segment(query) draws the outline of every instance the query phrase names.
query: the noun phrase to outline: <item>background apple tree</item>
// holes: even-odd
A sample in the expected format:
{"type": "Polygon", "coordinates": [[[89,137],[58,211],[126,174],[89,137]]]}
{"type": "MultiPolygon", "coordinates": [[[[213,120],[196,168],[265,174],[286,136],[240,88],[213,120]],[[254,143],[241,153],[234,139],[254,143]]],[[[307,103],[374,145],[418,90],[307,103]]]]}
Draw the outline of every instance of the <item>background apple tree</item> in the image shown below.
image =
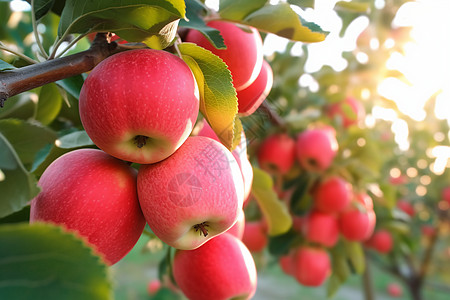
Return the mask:
{"type": "MultiPolygon", "coordinates": [[[[88,72],[106,58],[120,52],[143,48],[162,49],[191,59],[186,61],[196,74],[203,74],[205,91],[201,100],[199,124],[205,119],[228,149],[236,148],[242,127],[247,136],[247,149],[254,176],[251,196],[244,209],[247,224],[260,224],[250,239],[244,235],[243,241],[253,253],[259,273],[282,264],[281,260],[307,244],[322,249],[331,259],[325,282],[317,284],[323,295],[338,296],[340,287],[356,277],[361,279],[361,294],[367,299],[374,299],[381,288],[374,277],[386,272],[393,275],[408,292],[406,296],[416,300],[439,296],[439,290],[448,292],[448,241],[450,197],[448,163],[449,153],[448,92],[444,81],[430,87],[413,84],[427,80],[393,64],[393,58],[406,55],[411,44],[411,28],[394,26],[397,12],[408,5],[406,0],[332,2],[340,22],[329,28],[308,19],[321,4],[306,0],[286,1],[222,0],[213,9],[210,2],[195,0],[99,1],[93,2],[80,0],[50,1],[29,1],[24,11],[15,8],[22,1],[0,1],[0,271],[0,296],[47,299],[110,299],[113,295],[117,273],[126,268],[105,266],[82,239],[56,226],[29,223],[29,202],[40,192],[36,181],[56,158],[75,149],[96,148],[83,129],[78,110],[80,91],[88,72]],[[273,69],[273,85],[269,95],[256,112],[247,116],[238,113],[231,78],[217,56],[199,50],[182,42],[190,29],[200,30],[217,48],[224,48],[224,40],[218,31],[204,23],[213,19],[222,19],[258,29],[268,49],[264,58],[273,69]],[[329,244],[330,236],[317,238],[322,233],[309,233],[317,186],[331,176],[337,176],[350,184],[354,193],[370,195],[376,217],[373,232],[385,231],[391,239],[386,249],[380,250],[368,236],[363,240],[352,240],[339,233],[336,242],[329,244]],[[281,134],[296,142],[301,134],[312,129],[329,130],[339,144],[330,165],[322,169],[305,167],[296,157],[282,173],[278,168],[266,167],[259,156],[264,143],[271,136],[281,134]],[[422,115],[418,116],[408,111],[408,98],[423,97],[422,115]],[[307,65],[316,58],[334,57],[345,64],[336,67],[326,63],[316,68],[307,65]],[[354,46],[347,49],[326,42],[353,38],[354,46]],[[391,101],[401,93],[408,96],[402,101],[391,101]],[[110,33],[121,38],[115,42],[110,33]]],[[[142,259],[159,256],[158,274],[163,286],[152,297],[156,299],[179,299],[183,297],[173,280],[172,265],[174,250],[160,242],[147,225],[141,238],[147,244],[142,259]]],[[[419,56],[423,61],[413,60],[409,63],[418,67],[434,65],[427,57],[419,56]]],[[[295,284],[305,285],[292,270],[283,275],[294,277],[295,284]]],[[[371,210],[360,204],[354,204],[358,211],[371,210]]],[[[435,31],[445,31],[436,24],[435,31]]]]}

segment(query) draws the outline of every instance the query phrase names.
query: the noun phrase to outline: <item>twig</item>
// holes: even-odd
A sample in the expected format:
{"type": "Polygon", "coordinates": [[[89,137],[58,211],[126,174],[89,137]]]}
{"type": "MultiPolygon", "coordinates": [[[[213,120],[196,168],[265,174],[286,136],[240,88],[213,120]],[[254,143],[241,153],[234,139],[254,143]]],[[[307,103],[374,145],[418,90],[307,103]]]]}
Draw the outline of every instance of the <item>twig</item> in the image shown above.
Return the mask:
{"type": "Polygon", "coordinates": [[[286,123],[284,121],[269,105],[266,101],[263,101],[259,107],[258,110],[264,111],[263,112],[267,115],[268,115],[270,120],[273,125],[284,128],[286,127],[286,123]]]}
{"type": "Polygon", "coordinates": [[[40,50],[42,56],[46,59],[48,58],[48,55],[45,50],[40,40],[39,33],[37,27],[37,22],[35,14],[35,0],[31,0],[31,14],[33,30],[34,35],[36,42],[40,50]]]}
{"type": "Polygon", "coordinates": [[[0,42],[0,50],[2,50],[8,52],[17,56],[31,64],[35,64],[39,62],[21,53],[15,51],[5,46],[4,44],[0,42]]]}

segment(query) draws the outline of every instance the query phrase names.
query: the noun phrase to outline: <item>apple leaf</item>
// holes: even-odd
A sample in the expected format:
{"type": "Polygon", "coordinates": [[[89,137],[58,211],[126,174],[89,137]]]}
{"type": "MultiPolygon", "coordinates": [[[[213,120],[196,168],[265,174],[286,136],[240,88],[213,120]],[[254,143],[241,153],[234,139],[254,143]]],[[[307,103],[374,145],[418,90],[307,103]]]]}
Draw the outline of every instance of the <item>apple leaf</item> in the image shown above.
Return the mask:
{"type": "Polygon", "coordinates": [[[337,275],[341,282],[345,282],[350,275],[351,275],[351,271],[344,248],[341,242],[338,245],[330,249],[330,252],[332,260],[332,267],[333,273],[337,275]]]}
{"type": "Polygon", "coordinates": [[[0,263],[2,271],[0,275],[0,299],[32,299],[41,300],[62,299],[69,300],[88,299],[93,300],[112,299],[112,286],[107,267],[81,239],[57,226],[37,223],[31,225],[22,223],[13,225],[5,225],[0,227],[0,263]]]}
{"type": "Polygon", "coordinates": [[[330,276],[327,281],[327,298],[329,298],[329,299],[333,297],[339,289],[342,284],[342,282],[340,278],[333,272],[330,276]]]}
{"type": "Polygon", "coordinates": [[[37,21],[38,20],[39,20],[49,12],[52,8],[54,4],[55,0],[35,0],[34,3],[34,13],[37,21]]]}
{"type": "Polygon", "coordinates": [[[37,104],[36,120],[40,121],[42,124],[47,125],[49,124],[57,117],[62,105],[62,98],[57,86],[53,83],[45,85],[40,89],[38,105],[37,104]]]}
{"type": "Polygon", "coordinates": [[[267,0],[242,0],[238,1],[234,0],[223,0],[219,2],[219,13],[221,17],[225,19],[236,20],[241,20],[251,13],[263,7],[267,2],[267,0]]]}
{"type": "Polygon", "coordinates": [[[317,24],[303,20],[287,3],[280,3],[277,5],[267,5],[252,13],[242,20],[235,20],[242,23],[256,28],[260,30],[278,35],[294,41],[309,42],[319,42],[324,40],[328,33],[328,32],[322,30],[317,24]]]}
{"type": "Polygon", "coordinates": [[[254,176],[251,193],[256,199],[268,225],[268,230],[269,236],[273,236],[280,235],[287,232],[292,227],[292,218],[286,205],[278,199],[278,197],[273,188],[273,181],[270,175],[258,168],[253,168],[254,176]]]}
{"type": "Polygon", "coordinates": [[[232,84],[231,74],[226,65],[220,58],[211,52],[192,43],[183,43],[178,46],[183,59],[191,69],[194,75],[198,85],[200,94],[200,110],[203,115],[220,140],[227,148],[231,150],[239,144],[241,131],[240,122],[236,122],[238,109],[236,92],[232,84]],[[234,134],[237,133],[237,138],[234,134]]]}
{"type": "Polygon", "coordinates": [[[362,15],[370,12],[370,4],[367,0],[363,0],[362,2],[353,1],[349,2],[343,1],[338,1],[335,5],[334,9],[341,18],[343,24],[340,32],[340,36],[344,35],[346,30],[351,23],[358,17],[362,15]]]}
{"type": "Polygon", "coordinates": [[[214,28],[207,26],[204,21],[200,16],[201,12],[205,10],[205,8],[201,2],[195,0],[186,1],[186,17],[189,21],[182,19],[180,21],[180,26],[197,30],[203,34],[217,49],[225,49],[226,47],[223,38],[218,30],[214,28]]]}
{"type": "Polygon", "coordinates": [[[26,170],[13,148],[6,138],[0,132],[0,214],[0,218],[21,210],[34,197],[39,193],[35,177],[26,170]]]}
{"type": "Polygon", "coordinates": [[[315,0],[287,0],[288,3],[298,6],[302,8],[314,8],[315,0]]]}
{"type": "Polygon", "coordinates": [[[344,246],[346,254],[353,268],[357,274],[361,274],[364,272],[365,268],[365,256],[361,243],[357,242],[353,242],[347,241],[344,240],[344,246]]]}
{"type": "Polygon", "coordinates": [[[297,240],[298,238],[298,233],[292,230],[289,230],[288,232],[278,235],[270,237],[269,236],[268,249],[269,253],[274,256],[280,256],[288,254],[291,247],[297,240]]]}
{"type": "Polygon", "coordinates": [[[168,46],[174,40],[179,19],[185,17],[185,3],[181,0],[141,0],[137,1],[127,0],[104,0],[100,1],[80,0],[67,0],[61,15],[61,19],[58,30],[58,36],[62,37],[68,34],[75,33],[83,34],[102,31],[107,32],[113,32],[129,42],[142,42],[155,49],[162,49],[168,46]]]}
{"type": "Polygon", "coordinates": [[[84,82],[84,80],[82,76],[81,75],[77,75],[77,76],[70,77],[62,80],[57,81],[56,84],[57,84],[61,87],[67,92],[74,97],[78,99],[79,99],[81,89],[84,82]]]}
{"type": "Polygon", "coordinates": [[[16,68],[12,65],[0,59],[0,71],[11,70],[11,69],[15,69],[16,68]]]}
{"type": "Polygon", "coordinates": [[[82,147],[95,145],[87,134],[86,131],[82,130],[83,131],[77,131],[63,136],[59,138],[55,141],[55,145],[60,148],[67,149],[77,148],[82,147]]]}
{"type": "Polygon", "coordinates": [[[0,132],[8,141],[12,145],[18,156],[23,164],[30,164],[33,162],[38,151],[46,145],[54,142],[57,137],[56,133],[46,127],[16,119],[5,119],[0,121],[0,132]]]}

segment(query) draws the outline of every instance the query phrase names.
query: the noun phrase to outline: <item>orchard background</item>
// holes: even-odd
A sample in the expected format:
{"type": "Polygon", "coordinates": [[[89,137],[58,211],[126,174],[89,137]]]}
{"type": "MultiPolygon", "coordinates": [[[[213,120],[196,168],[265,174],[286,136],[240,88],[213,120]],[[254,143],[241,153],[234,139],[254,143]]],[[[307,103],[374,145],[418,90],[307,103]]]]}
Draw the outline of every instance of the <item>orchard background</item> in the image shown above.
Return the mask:
{"type": "MultiPolygon", "coordinates": [[[[450,288],[449,208],[450,204],[449,146],[450,96],[450,23],[447,17],[450,10],[448,1],[363,0],[359,1],[266,1],[244,0],[202,1],[198,0],[96,1],[71,0],[61,1],[15,1],[0,1],[0,229],[0,299],[183,299],[183,292],[178,289],[172,271],[175,249],[162,242],[147,225],[134,248],[118,264],[106,265],[83,238],[54,225],[30,223],[30,202],[40,191],[37,182],[48,166],[63,154],[82,148],[97,148],[86,133],[80,118],[78,103],[83,82],[95,65],[115,54],[142,48],[162,49],[184,58],[197,78],[204,78],[198,121],[191,134],[196,136],[208,122],[228,150],[235,150],[244,129],[249,160],[253,168],[253,188],[244,208],[247,234],[241,239],[252,252],[258,274],[258,284],[254,299],[324,299],[329,296],[338,299],[447,299],[450,288]],[[273,85],[261,106],[251,114],[239,113],[234,88],[225,64],[216,55],[185,45],[188,30],[199,29],[218,48],[224,48],[224,41],[218,31],[204,23],[211,20],[226,20],[245,28],[257,28],[264,42],[263,55],[273,71],[273,85]],[[370,235],[355,241],[348,237],[340,224],[336,240],[319,229],[312,233],[312,215],[318,211],[318,185],[333,177],[346,181],[351,191],[346,209],[331,214],[338,219],[351,207],[357,212],[366,213],[372,210],[365,200],[357,200],[357,194],[370,197],[376,217],[373,232],[387,232],[389,242],[380,250],[370,235]],[[300,256],[297,251],[301,246],[319,249],[331,259],[325,282],[310,284],[299,278],[299,259],[288,261],[297,271],[280,268],[280,258],[300,256]],[[262,156],[265,141],[280,134],[300,148],[312,147],[302,162],[298,148],[291,162],[285,162],[291,152],[282,154],[283,148],[264,150],[276,155],[262,156]],[[299,142],[301,135],[312,130],[326,132],[337,145],[332,151],[309,142],[299,142]],[[327,150],[332,158],[324,168],[318,162],[327,150]],[[155,291],[148,292],[149,282],[155,282],[155,291]],[[286,169],[280,169],[279,158],[286,169]]],[[[198,285],[208,285],[214,278],[204,278],[198,285]]],[[[315,271],[308,269],[305,277],[310,278],[315,271]]]]}

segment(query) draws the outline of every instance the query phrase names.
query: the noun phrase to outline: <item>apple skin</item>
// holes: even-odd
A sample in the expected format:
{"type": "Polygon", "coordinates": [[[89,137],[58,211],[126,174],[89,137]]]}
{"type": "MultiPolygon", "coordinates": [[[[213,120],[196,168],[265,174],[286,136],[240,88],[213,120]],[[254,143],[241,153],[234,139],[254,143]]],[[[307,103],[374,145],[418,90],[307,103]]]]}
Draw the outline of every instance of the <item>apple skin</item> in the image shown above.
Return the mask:
{"type": "Polygon", "coordinates": [[[347,208],[351,201],[352,193],[352,186],[345,180],[337,176],[332,176],[325,179],[316,186],[313,191],[314,205],[317,210],[328,213],[338,213],[342,211],[347,208]]]}
{"type": "Polygon", "coordinates": [[[401,297],[403,293],[402,289],[400,285],[396,283],[390,283],[389,285],[388,283],[387,290],[388,294],[393,297],[401,297]]]}
{"type": "Polygon", "coordinates": [[[341,233],[347,240],[352,241],[364,241],[368,239],[372,235],[375,225],[376,220],[376,216],[373,210],[366,210],[362,211],[355,207],[354,207],[347,210],[340,214],[339,219],[339,229],[341,233]]]}
{"type": "Polygon", "coordinates": [[[198,89],[190,68],[178,57],[165,51],[145,49],[127,51],[116,54],[104,60],[91,71],[83,85],[80,93],[79,110],[82,123],[88,135],[97,146],[109,154],[123,160],[143,164],[154,163],[165,159],[181,146],[191,132],[199,111],[198,89]],[[137,137],[144,138],[145,143],[138,144],[137,137]]]}
{"type": "Polygon", "coordinates": [[[173,262],[173,275],[176,282],[181,290],[187,298],[198,300],[219,300],[238,299],[242,300],[252,298],[255,293],[257,284],[257,274],[254,261],[250,252],[240,240],[227,233],[225,233],[210,240],[200,247],[194,250],[178,250],[175,254],[173,262]]]}
{"type": "Polygon", "coordinates": [[[246,88],[237,92],[239,114],[243,116],[248,116],[254,113],[256,110],[267,97],[271,90],[273,83],[273,72],[271,67],[268,62],[264,60],[262,66],[261,70],[258,76],[252,84],[246,88]]]}
{"type": "Polygon", "coordinates": [[[136,171],[125,163],[99,150],[93,149],[78,149],[65,154],[57,159],[45,170],[38,183],[42,190],[31,202],[30,223],[39,222],[46,222],[59,224],[85,238],[104,259],[110,266],[121,259],[131,250],[138,240],[145,226],[145,220],[139,205],[136,188],[136,171]]]}
{"type": "Polygon", "coordinates": [[[334,129],[329,128],[316,128],[312,129],[308,129],[302,132],[297,136],[295,150],[297,158],[302,168],[307,171],[320,172],[327,170],[331,165],[337,153],[339,147],[336,138],[334,129]]]}
{"type": "Polygon", "coordinates": [[[301,246],[294,251],[292,259],[294,267],[294,276],[297,281],[301,284],[305,286],[309,286],[314,287],[320,286],[327,278],[331,273],[331,263],[330,258],[328,254],[324,249],[305,246],[301,246]]]}
{"type": "Polygon", "coordinates": [[[345,99],[337,103],[333,103],[328,107],[327,114],[330,118],[334,118],[337,116],[341,118],[343,127],[347,128],[358,123],[364,116],[365,112],[364,113],[364,108],[359,101],[352,97],[346,97],[345,99]],[[349,115],[345,112],[349,109],[353,115],[349,115]]]}
{"type": "Polygon", "coordinates": [[[242,241],[251,252],[260,252],[266,247],[268,243],[268,239],[266,231],[266,225],[261,221],[252,221],[247,223],[246,221],[242,241]]]}
{"type": "Polygon", "coordinates": [[[376,231],[372,236],[366,243],[367,246],[374,249],[378,252],[382,254],[384,254],[388,253],[392,250],[393,246],[393,239],[391,234],[389,231],[381,229],[381,230],[376,231]]]}
{"type": "Polygon", "coordinates": [[[186,141],[176,152],[166,159],[158,163],[141,166],[138,173],[137,187],[139,201],[146,220],[153,232],[164,242],[173,248],[188,250],[197,248],[213,237],[224,232],[234,225],[243,208],[244,185],[241,172],[231,153],[221,143],[206,137],[197,136],[189,137],[186,141]],[[205,223],[206,233],[198,225],[205,223]]]}
{"type": "Polygon", "coordinates": [[[240,240],[242,240],[244,234],[245,224],[245,214],[242,210],[236,222],[231,228],[225,232],[234,236],[240,240]]]}
{"type": "Polygon", "coordinates": [[[339,236],[339,227],[338,220],[335,215],[325,213],[318,211],[313,211],[305,218],[305,222],[303,228],[303,232],[305,237],[308,241],[317,243],[322,245],[326,247],[333,247],[337,243],[339,236]]]}
{"type": "Polygon", "coordinates": [[[289,253],[280,257],[278,262],[281,269],[285,274],[290,276],[294,276],[295,272],[295,266],[294,266],[292,257],[291,253],[289,253]]]}
{"type": "Polygon", "coordinates": [[[295,141],[288,135],[284,133],[278,133],[269,136],[262,142],[258,150],[257,155],[257,159],[260,167],[265,170],[269,172],[274,173],[284,174],[288,173],[294,164],[295,160],[295,141]]]}
{"type": "Polygon", "coordinates": [[[411,217],[413,217],[415,214],[415,212],[414,208],[410,202],[404,199],[401,199],[397,201],[397,207],[401,210],[407,214],[411,217]]]}
{"type": "Polygon", "coordinates": [[[261,69],[263,62],[263,46],[261,37],[258,31],[254,28],[249,28],[251,33],[244,31],[232,22],[220,21],[210,21],[205,25],[219,30],[223,38],[227,49],[216,49],[203,34],[196,30],[190,30],[185,38],[185,42],[191,42],[210,51],[214,54],[218,56],[224,61],[231,73],[234,86],[237,92],[250,86],[256,79],[261,69]]]}

